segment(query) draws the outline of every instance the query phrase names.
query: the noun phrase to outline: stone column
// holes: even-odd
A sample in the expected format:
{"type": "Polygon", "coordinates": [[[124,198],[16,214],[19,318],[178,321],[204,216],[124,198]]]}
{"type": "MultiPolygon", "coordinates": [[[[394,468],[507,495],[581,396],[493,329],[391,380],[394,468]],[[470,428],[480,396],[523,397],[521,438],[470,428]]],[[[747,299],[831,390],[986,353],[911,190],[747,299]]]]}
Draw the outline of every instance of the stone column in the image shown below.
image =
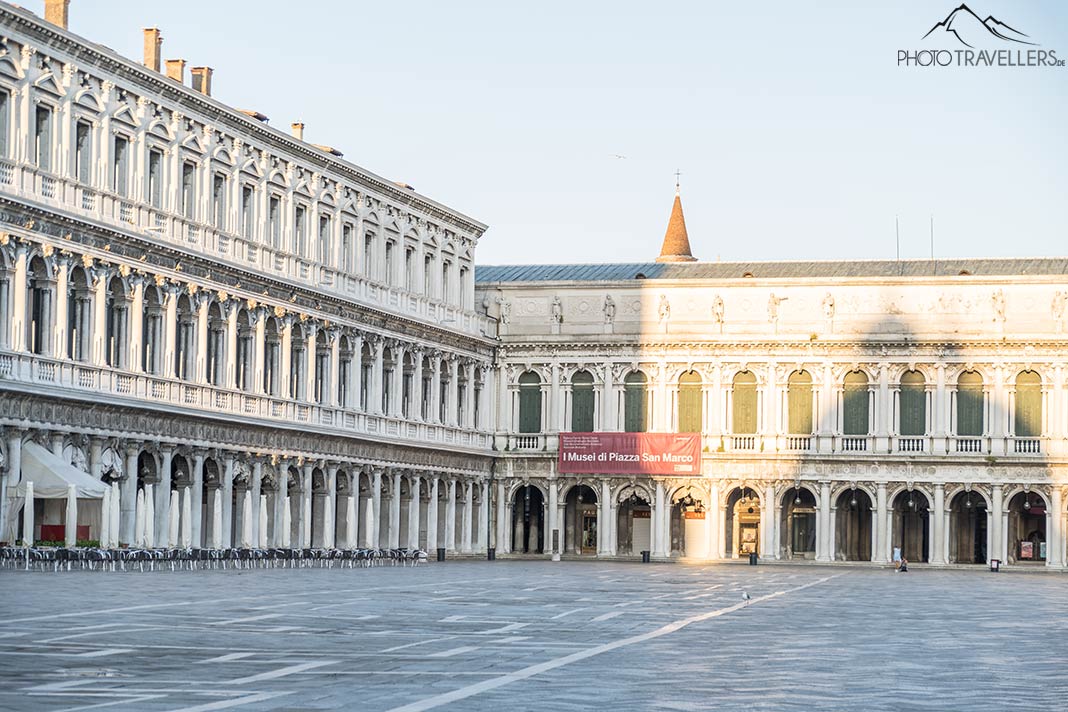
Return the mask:
{"type": "Polygon", "coordinates": [[[27,262],[28,246],[24,243],[16,243],[16,253],[13,279],[11,281],[11,335],[9,341],[10,348],[14,351],[26,351],[30,340],[27,333],[29,326],[26,320],[27,312],[27,262]]]}
{"type": "Polygon", "coordinates": [[[609,525],[611,521],[611,496],[610,485],[608,481],[602,481],[600,491],[598,494],[598,556],[605,556],[611,554],[610,547],[611,545],[609,531],[609,525]]]}
{"type": "Polygon", "coordinates": [[[126,367],[129,371],[139,372],[143,371],[144,358],[143,353],[144,348],[143,333],[144,305],[143,301],[144,291],[144,279],[135,276],[133,280],[133,293],[128,312],[129,316],[130,333],[128,355],[126,367]]]}
{"type": "Polygon", "coordinates": [[[278,384],[277,393],[281,398],[290,398],[290,385],[292,350],[292,320],[290,316],[286,316],[283,320],[283,324],[279,352],[279,367],[275,377],[276,383],[278,384]]]}
{"type": "Polygon", "coordinates": [[[261,527],[265,527],[267,523],[261,520],[260,516],[262,488],[262,461],[258,456],[252,459],[251,492],[252,505],[251,520],[251,524],[252,540],[250,544],[252,548],[258,548],[262,539],[261,534],[262,530],[261,527]]]}
{"type": "Polygon", "coordinates": [[[1006,534],[1004,526],[1004,505],[1003,486],[999,483],[992,486],[991,529],[991,543],[989,559],[999,559],[1004,563],[1007,551],[1006,544],[1006,534]]]}
{"type": "Polygon", "coordinates": [[[502,482],[498,482],[496,497],[495,528],[495,538],[494,547],[498,553],[508,553],[509,549],[508,544],[510,537],[506,525],[510,520],[506,515],[506,485],[502,482]]]}
{"type": "Polygon", "coordinates": [[[438,502],[439,492],[439,478],[435,475],[430,477],[430,490],[427,517],[427,551],[433,553],[438,547],[438,516],[439,506],[438,502]]]}
{"type": "Polygon", "coordinates": [[[235,302],[230,301],[228,304],[224,303],[224,314],[226,319],[225,348],[225,366],[219,385],[225,388],[238,388],[236,379],[237,367],[237,348],[238,332],[237,319],[239,310],[235,302]]]}
{"type": "Polygon", "coordinates": [[[314,323],[309,321],[307,331],[306,342],[304,351],[305,367],[305,385],[304,392],[305,396],[304,400],[311,402],[316,402],[315,392],[317,365],[317,340],[318,326],[314,323]]]}
{"type": "Polygon", "coordinates": [[[178,542],[172,542],[169,537],[171,481],[172,469],[173,448],[167,444],[160,447],[161,461],[160,470],[158,474],[158,483],[154,489],[154,509],[155,523],[154,540],[157,547],[165,548],[175,546],[178,542]]]}
{"type": "Polygon", "coordinates": [[[664,541],[664,521],[671,519],[666,507],[666,492],[662,482],[657,481],[655,488],[655,500],[653,516],[653,525],[652,542],[653,550],[652,555],[659,558],[668,556],[668,549],[670,542],[664,541]]]}
{"type": "Polygon", "coordinates": [[[271,545],[275,547],[283,547],[285,540],[284,524],[285,520],[286,497],[288,492],[288,483],[289,475],[288,466],[280,462],[277,466],[277,489],[273,504],[271,535],[271,545]]]}
{"type": "Polygon", "coordinates": [[[327,495],[325,505],[330,517],[323,517],[323,547],[329,549],[335,548],[337,521],[337,478],[338,466],[334,464],[329,464],[326,469],[326,483],[327,495]]]}
{"type": "Polygon", "coordinates": [[[194,463],[192,475],[191,506],[192,525],[191,530],[191,546],[196,549],[204,545],[203,521],[203,508],[204,470],[205,453],[197,450],[194,454],[194,463]]]}
{"type": "Polygon", "coordinates": [[[456,509],[456,491],[457,483],[455,479],[450,479],[448,483],[447,490],[445,532],[445,548],[451,552],[455,552],[455,531],[456,509]]]}
{"type": "Polygon", "coordinates": [[[356,333],[353,339],[353,355],[350,367],[349,389],[351,393],[349,397],[349,405],[354,408],[361,409],[363,385],[363,337],[361,333],[356,333]]]}
{"type": "MultiPolygon", "coordinates": [[[[329,333],[330,357],[330,373],[328,381],[324,386],[325,391],[321,400],[324,404],[336,407],[344,407],[345,403],[341,402],[339,390],[341,365],[340,361],[340,347],[341,333],[335,329],[331,329],[329,333]]],[[[351,389],[351,376],[348,380],[349,385],[351,389]]]]}
{"type": "Polygon", "coordinates": [[[371,535],[371,539],[367,542],[368,547],[376,549],[381,548],[381,524],[382,518],[381,501],[382,479],[383,470],[375,468],[372,474],[372,490],[371,497],[373,520],[367,523],[367,528],[371,535]]]}
{"type": "Polygon", "coordinates": [[[410,494],[408,516],[407,549],[411,550],[419,549],[420,513],[421,481],[419,475],[414,474],[409,476],[409,484],[410,494]]]}
{"type": "Polygon", "coordinates": [[[170,378],[176,377],[176,354],[178,347],[178,328],[177,303],[180,296],[179,290],[174,287],[167,287],[163,291],[165,301],[162,316],[163,322],[164,342],[161,346],[161,352],[158,360],[159,364],[159,375],[170,378]]]}
{"type": "MultiPolygon", "coordinates": [[[[563,554],[564,540],[563,523],[559,517],[559,497],[558,484],[556,480],[549,480],[546,484],[548,489],[547,506],[547,515],[545,519],[545,531],[543,535],[545,540],[543,551],[552,554],[563,554]],[[557,532],[558,545],[555,549],[553,546],[553,532],[557,532]]],[[[534,547],[536,543],[532,541],[529,546],[534,547]]]]}
{"type": "Polygon", "coordinates": [[[404,359],[406,349],[403,344],[399,343],[393,347],[394,368],[392,374],[393,382],[391,388],[393,395],[392,401],[389,405],[389,410],[388,415],[399,418],[403,416],[403,399],[404,395],[403,391],[404,359]]]}
{"type": "Polygon", "coordinates": [[[945,492],[943,483],[935,483],[933,509],[931,513],[932,519],[932,525],[930,529],[930,536],[932,553],[928,560],[934,564],[945,564],[945,543],[947,539],[945,525],[945,492]]]}
{"type": "Polygon", "coordinates": [[[306,462],[301,473],[301,482],[300,505],[298,509],[298,548],[308,548],[312,546],[311,539],[313,482],[312,473],[315,464],[306,462]]]}
{"type": "Polygon", "coordinates": [[[400,472],[394,470],[392,477],[392,482],[388,530],[388,548],[399,548],[400,526],[401,490],[402,478],[400,472]]]}
{"type": "Polygon", "coordinates": [[[225,456],[221,484],[215,496],[222,496],[222,527],[221,536],[218,538],[223,549],[232,547],[233,511],[233,484],[234,456],[231,452],[225,456]]]}
{"type": "Polygon", "coordinates": [[[93,290],[93,314],[91,361],[95,365],[102,366],[106,365],[106,338],[107,296],[108,274],[105,268],[90,270],[93,290]]]}
{"type": "Polygon", "coordinates": [[[473,488],[474,486],[472,482],[464,482],[464,499],[462,553],[468,554],[473,553],[472,540],[472,527],[474,510],[473,503],[473,488]]]}
{"type": "Polygon", "coordinates": [[[54,302],[55,306],[54,310],[55,318],[52,328],[53,341],[49,352],[57,358],[67,358],[67,341],[68,311],[70,307],[68,297],[68,281],[70,265],[68,258],[60,257],[56,263],[56,275],[54,292],[55,296],[54,302]]]}
{"type": "Polygon", "coordinates": [[[709,498],[706,508],[706,515],[708,522],[709,541],[708,550],[710,559],[721,559],[724,547],[722,533],[723,522],[720,517],[723,508],[719,505],[719,484],[715,481],[710,481],[709,498]]]}
{"type": "MultiPolygon", "coordinates": [[[[833,543],[830,539],[831,507],[831,485],[829,481],[820,482],[820,489],[819,512],[817,524],[817,561],[833,561],[833,543]]],[[[775,526],[779,526],[780,518],[776,518],[775,526]]]]}
{"type": "Polygon", "coordinates": [[[872,553],[872,561],[878,563],[887,563],[888,559],[887,555],[890,534],[887,530],[887,486],[884,482],[877,485],[876,507],[873,514],[875,521],[875,546],[872,553]]]}
{"type": "Polygon", "coordinates": [[[207,383],[208,322],[208,311],[210,304],[210,299],[202,295],[201,297],[192,299],[196,313],[196,336],[193,347],[195,356],[193,374],[188,380],[194,380],[198,383],[207,383]]]}
{"type": "Polygon", "coordinates": [[[474,395],[476,383],[475,380],[475,364],[473,361],[466,364],[467,386],[465,393],[464,414],[464,422],[459,424],[463,427],[469,429],[474,429],[476,426],[475,420],[474,395]]]}
{"type": "Polygon", "coordinates": [[[488,550],[489,538],[490,504],[491,506],[490,490],[488,481],[481,482],[481,493],[479,511],[479,522],[476,551],[484,553],[488,550]]]}
{"type": "Polygon", "coordinates": [[[0,477],[0,537],[6,538],[8,533],[7,526],[12,529],[10,541],[14,542],[18,538],[16,522],[9,522],[7,518],[8,490],[14,488],[19,484],[21,476],[21,450],[23,430],[18,428],[9,428],[4,431],[7,447],[7,459],[2,477],[0,477]]]}
{"type": "Polygon", "coordinates": [[[447,396],[447,405],[444,423],[455,427],[459,425],[457,414],[458,409],[459,363],[455,357],[448,361],[450,378],[447,396]]]}
{"type": "Polygon", "coordinates": [[[118,539],[119,543],[134,545],[138,467],[138,458],[141,448],[141,443],[135,441],[127,443],[125,468],[124,477],[120,486],[120,529],[118,539]]]}
{"type": "Polygon", "coordinates": [[[601,403],[601,421],[603,430],[607,432],[616,430],[616,404],[615,389],[613,381],[613,364],[606,363],[604,369],[604,378],[601,403]]]}
{"type": "Polygon", "coordinates": [[[1052,489],[1050,497],[1052,511],[1047,514],[1050,524],[1050,532],[1047,556],[1047,566],[1060,568],[1065,566],[1064,510],[1063,495],[1060,487],[1055,485],[1052,489]]]}
{"type": "Polygon", "coordinates": [[[374,359],[371,374],[371,388],[368,398],[368,411],[374,414],[383,414],[383,377],[384,341],[380,338],[376,338],[373,343],[373,355],[374,359]]]}

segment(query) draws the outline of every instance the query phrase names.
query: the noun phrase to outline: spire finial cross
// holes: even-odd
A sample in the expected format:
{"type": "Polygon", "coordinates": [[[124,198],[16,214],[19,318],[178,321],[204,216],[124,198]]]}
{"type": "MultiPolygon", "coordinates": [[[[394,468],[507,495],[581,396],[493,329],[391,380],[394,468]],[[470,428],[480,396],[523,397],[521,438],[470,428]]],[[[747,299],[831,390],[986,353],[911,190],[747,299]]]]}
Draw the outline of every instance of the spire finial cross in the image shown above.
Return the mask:
{"type": "Polygon", "coordinates": [[[676,181],[676,189],[678,190],[680,186],[680,179],[681,173],[680,169],[677,169],[675,173],[676,181]]]}

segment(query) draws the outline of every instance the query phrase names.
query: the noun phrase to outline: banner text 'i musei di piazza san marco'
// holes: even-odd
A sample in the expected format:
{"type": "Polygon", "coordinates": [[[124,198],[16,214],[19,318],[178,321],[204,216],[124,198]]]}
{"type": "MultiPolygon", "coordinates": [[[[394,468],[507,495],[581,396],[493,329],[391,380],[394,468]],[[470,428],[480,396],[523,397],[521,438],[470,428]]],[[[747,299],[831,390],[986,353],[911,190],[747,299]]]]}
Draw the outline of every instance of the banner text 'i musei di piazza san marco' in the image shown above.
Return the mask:
{"type": "Polygon", "coordinates": [[[560,433],[558,470],[562,474],[614,474],[677,475],[699,475],[701,471],[701,435],[688,433],[637,433],[611,432],[607,433],[560,433]]]}

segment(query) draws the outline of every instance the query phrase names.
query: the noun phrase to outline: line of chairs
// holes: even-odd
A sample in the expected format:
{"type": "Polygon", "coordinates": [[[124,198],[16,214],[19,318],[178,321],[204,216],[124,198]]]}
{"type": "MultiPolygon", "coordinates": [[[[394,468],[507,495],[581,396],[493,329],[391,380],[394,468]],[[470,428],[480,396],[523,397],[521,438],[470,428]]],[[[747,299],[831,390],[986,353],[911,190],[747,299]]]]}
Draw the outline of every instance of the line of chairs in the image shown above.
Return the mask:
{"type": "Polygon", "coordinates": [[[136,549],[0,547],[0,567],[55,571],[81,569],[109,571],[182,570],[229,568],[237,569],[318,567],[322,568],[367,567],[385,565],[414,566],[428,561],[426,552],[418,549],[333,549],[265,548],[197,549],[193,548],[136,549]]]}

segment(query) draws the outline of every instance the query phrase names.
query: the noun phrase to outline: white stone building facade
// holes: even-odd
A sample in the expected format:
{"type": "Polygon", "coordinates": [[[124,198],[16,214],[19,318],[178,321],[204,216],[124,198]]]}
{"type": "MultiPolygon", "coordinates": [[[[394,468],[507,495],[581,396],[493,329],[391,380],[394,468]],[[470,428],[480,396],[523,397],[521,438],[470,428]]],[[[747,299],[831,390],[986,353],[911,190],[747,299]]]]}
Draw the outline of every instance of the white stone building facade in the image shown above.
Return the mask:
{"type": "Polygon", "coordinates": [[[554,529],[565,553],[615,556],[650,551],[653,557],[734,558],[756,552],[761,558],[889,562],[897,556],[938,564],[1002,562],[1065,568],[1068,407],[1064,337],[1068,261],[1062,259],[834,262],[565,265],[479,267],[478,297],[500,321],[497,485],[506,510],[497,531],[501,551],[549,552],[554,529]],[[559,432],[699,432],[702,438],[702,474],[698,478],[561,474],[558,457],[559,432]]]}
{"type": "MultiPolygon", "coordinates": [[[[184,62],[167,61],[167,76],[159,73],[160,33],[145,31],[145,64],[132,62],[66,31],[65,2],[48,1],[49,23],[15,6],[0,4],[0,394],[3,541],[20,538],[8,494],[20,482],[22,446],[32,440],[58,458],[113,484],[122,512],[111,542],[133,545],[417,546],[471,552],[488,548],[488,482],[492,461],[493,341],[485,337],[490,323],[473,309],[473,251],[486,225],[345,161],[335,149],[312,145],[270,127],[253,112],[237,111],[210,98],[211,69],[193,68],[198,91],[184,84],[184,62]]],[[[62,524],[62,502],[38,501],[38,525],[62,524]]],[[[93,540],[100,536],[100,508],[86,507],[80,520],[93,540]]]]}

